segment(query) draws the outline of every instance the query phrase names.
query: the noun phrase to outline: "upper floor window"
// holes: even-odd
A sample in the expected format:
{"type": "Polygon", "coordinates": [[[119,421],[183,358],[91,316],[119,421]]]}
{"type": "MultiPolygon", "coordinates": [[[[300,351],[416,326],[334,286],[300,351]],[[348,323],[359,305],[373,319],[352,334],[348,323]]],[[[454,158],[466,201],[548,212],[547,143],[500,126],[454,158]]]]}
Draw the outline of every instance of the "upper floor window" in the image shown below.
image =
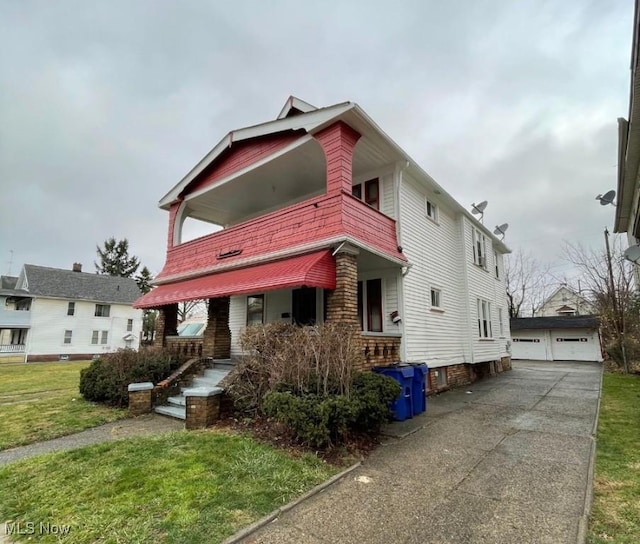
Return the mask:
{"type": "Polygon", "coordinates": [[[127,322],[127,332],[131,332],[133,329],[133,319],[128,319],[127,322]]]}
{"type": "Polygon", "coordinates": [[[64,337],[64,344],[71,344],[72,338],[72,331],[70,330],[65,330],[64,337]]]}
{"type": "Polygon", "coordinates": [[[426,199],[426,213],[427,217],[435,222],[439,221],[438,220],[438,207],[433,202],[428,199],[426,199]]]}
{"type": "Polygon", "coordinates": [[[370,279],[372,280],[359,281],[357,285],[357,292],[358,314],[362,330],[373,332],[382,332],[383,328],[382,289],[382,279],[370,279]]]}
{"type": "Polygon", "coordinates": [[[96,304],[95,309],[95,314],[93,314],[97,317],[109,317],[110,315],[110,305],[108,305],[96,304]]]}
{"type": "Polygon", "coordinates": [[[486,244],[486,237],[479,229],[473,228],[472,232],[473,254],[474,263],[479,266],[486,269],[487,265],[486,258],[486,252],[485,248],[486,244]]]}
{"type": "Polygon", "coordinates": [[[441,308],[441,290],[439,289],[432,288],[430,292],[431,302],[431,307],[434,308],[441,308]]]}
{"type": "Polygon", "coordinates": [[[499,260],[498,252],[494,250],[494,259],[495,271],[495,275],[496,279],[500,279],[499,260]]]}
{"type": "Polygon", "coordinates": [[[369,205],[379,210],[379,178],[375,178],[362,183],[353,185],[352,189],[352,193],[355,197],[365,201],[369,205]]]}
{"type": "Polygon", "coordinates": [[[264,294],[249,296],[247,298],[247,326],[254,325],[260,325],[264,323],[264,294]]]}
{"type": "Polygon", "coordinates": [[[75,302],[68,302],[67,315],[68,316],[74,316],[75,312],[75,302]]]}
{"type": "Polygon", "coordinates": [[[479,338],[492,338],[491,313],[491,302],[481,299],[477,299],[477,308],[478,322],[479,338]]]}

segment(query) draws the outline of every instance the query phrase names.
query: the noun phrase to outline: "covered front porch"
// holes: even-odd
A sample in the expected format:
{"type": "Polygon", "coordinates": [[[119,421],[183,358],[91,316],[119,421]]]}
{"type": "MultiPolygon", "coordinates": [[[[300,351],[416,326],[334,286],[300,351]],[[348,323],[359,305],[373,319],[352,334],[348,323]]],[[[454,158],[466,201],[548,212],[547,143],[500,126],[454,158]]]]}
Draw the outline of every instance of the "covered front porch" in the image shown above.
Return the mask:
{"type": "Polygon", "coordinates": [[[348,323],[361,330],[359,338],[363,356],[362,368],[367,368],[400,360],[402,348],[402,327],[399,297],[402,267],[399,263],[368,250],[348,243],[342,243],[334,247],[261,265],[233,270],[160,286],[136,303],[139,307],[156,307],[159,311],[156,326],[155,345],[167,347],[189,356],[210,357],[216,359],[235,359],[243,355],[239,340],[243,330],[248,326],[279,322],[308,326],[331,322],[348,323]],[[204,332],[198,337],[177,336],[178,302],[197,298],[206,300],[208,307],[204,332]]]}

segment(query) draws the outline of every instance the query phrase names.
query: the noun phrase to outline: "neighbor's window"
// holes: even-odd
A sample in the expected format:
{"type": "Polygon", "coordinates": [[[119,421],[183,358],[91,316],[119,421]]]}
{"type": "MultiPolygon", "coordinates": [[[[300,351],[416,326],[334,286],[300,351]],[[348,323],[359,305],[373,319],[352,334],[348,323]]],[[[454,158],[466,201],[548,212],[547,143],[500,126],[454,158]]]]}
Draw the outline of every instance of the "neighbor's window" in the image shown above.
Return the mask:
{"type": "Polygon", "coordinates": [[[94,330],[93,332],[92,330],[92,337],[91,344],[96,345],[98,344],[99,340],[99,332],[98,330],[94,330]]]}
{"type": "Polygon", "coordinates": [[[382,332],[383,328],[383,321],[382,317],[383,313],[382,304],[382,279],[372,279],[358,282],[358,313],[361,329],[371,332],[382,332]]]}
{"type": "Polygon", "coordinates": [[[131,332],[133,329],[133,319],[128,319],[127,322],[127,332],[131,332]]]}
{"type": "Polygon", "coordinates": [[[473,252],[473,258],[475,264],[482,267],[486,269],[487,264],[486,259],[485,243],[486,243],[485,235],[477,229],[473,228],[472,232],[473,252]]]}
{"type": "Polygon", "coordinates": [[[264,296],[262,293],[261,295],[247,296],[247,326],[252,325],[259,325],[264,323],[264,296]]]}
{"type": "Polygon", "coordinates": [[[107,344],[108,340],[108,331],[102,331],[101,334],[101,344],[103,345],[107,344]]]}
{"type": "Polygon", "coordinates": [[[68,302],[67,316],[74,316],[75,312],[75,302],[68,302]]]}
{"type": "Polygon", "coordinates": [[[441,308],[441,291],[442,290],[433,288],[432,287],[430,297],[431,295],[431,307],[434,308],[441,308]]]}
{"type": "Polygon", "coordinates": [[[374,178],[363,183],[357,184],[352,186],[352,195],[359,199],[364,200],[369,205],[379,210],[379,178],[374,178]]]}
{"type": "Polygon", "coordinates": [[[427,217],[436,222],[438,221],[438,210],[437,206],[430,201],[431,200],[426,199],[426,213],[427,217]]]}
{"type": "Polygon", "coordinates": [[[71,344],[72,338],[72,331],[70,330],[65,330],[64,337],[64,344],[71,344]]]}
{"type": "Polygon", "coordinates": [[[490,302],[482,299],[477,299],[478,325],[479,334],[480,338],[492,338],[491,317],[491,306],[490,302]]]}
{"type": "Polygon", "coordinates": [[[95,309],[95,314],[93,314],[97,317],[109,317],[110,315],[110,305],[108,305],[96,304],[95,309]]]}

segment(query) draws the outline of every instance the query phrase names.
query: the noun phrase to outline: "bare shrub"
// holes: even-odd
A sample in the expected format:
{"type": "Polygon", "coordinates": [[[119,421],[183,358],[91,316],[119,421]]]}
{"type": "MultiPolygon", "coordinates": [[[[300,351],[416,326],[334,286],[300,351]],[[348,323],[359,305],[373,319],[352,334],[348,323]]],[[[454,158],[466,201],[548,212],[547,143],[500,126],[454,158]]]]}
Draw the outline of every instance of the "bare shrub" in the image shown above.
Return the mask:
{"type": "Polygon", "coordinates": [[[240,336],[240,344],[246,354],[236,368],[227,383],[227,392],[231,397],[237,410],[251,413],[260,410],[264,395],[271,390],[286,390],[298,394],[310,393],[323,397],[334,394],[350,397],[353,368],[362,361],[358,329],[350,325],[331,323],[309,327],[301,327],[284,323],[273,323],[260,326],[250,326],[240,336]]]}

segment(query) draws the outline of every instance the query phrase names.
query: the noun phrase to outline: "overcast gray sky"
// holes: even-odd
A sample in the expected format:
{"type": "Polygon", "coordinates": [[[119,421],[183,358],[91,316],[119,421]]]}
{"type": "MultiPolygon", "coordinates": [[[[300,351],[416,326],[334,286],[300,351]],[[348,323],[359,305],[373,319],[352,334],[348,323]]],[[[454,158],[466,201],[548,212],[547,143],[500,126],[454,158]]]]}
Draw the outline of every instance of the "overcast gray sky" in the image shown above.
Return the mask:
{"type": "Polygon", "coordinates": [[[613,224],[613,207],[600,207],[594,195],[616,187],[617,117],[628,115],[629,71],[633,0],[514,0],[284,1],[43,0],[0,1],[0,274],[9,272],[10,249],[14,251],[12,273],[25,263],[67,268],[76,260],[92,272],[96,245],[111,236],[129,238],[131,249],[156,274],[164,263],[168,213],[157,209],[157,202],[229,130],[273,119],[291,93],[319,107],[346,100],[357,102],[402,147],[463,205],[488,199],[485,224],[510,223],[506,241],[513,250],[520,247],[553,264],[553,272],[560,277],[571,270],[560,258],[562,239],[600,248],[603,228],[613,224]]]}

